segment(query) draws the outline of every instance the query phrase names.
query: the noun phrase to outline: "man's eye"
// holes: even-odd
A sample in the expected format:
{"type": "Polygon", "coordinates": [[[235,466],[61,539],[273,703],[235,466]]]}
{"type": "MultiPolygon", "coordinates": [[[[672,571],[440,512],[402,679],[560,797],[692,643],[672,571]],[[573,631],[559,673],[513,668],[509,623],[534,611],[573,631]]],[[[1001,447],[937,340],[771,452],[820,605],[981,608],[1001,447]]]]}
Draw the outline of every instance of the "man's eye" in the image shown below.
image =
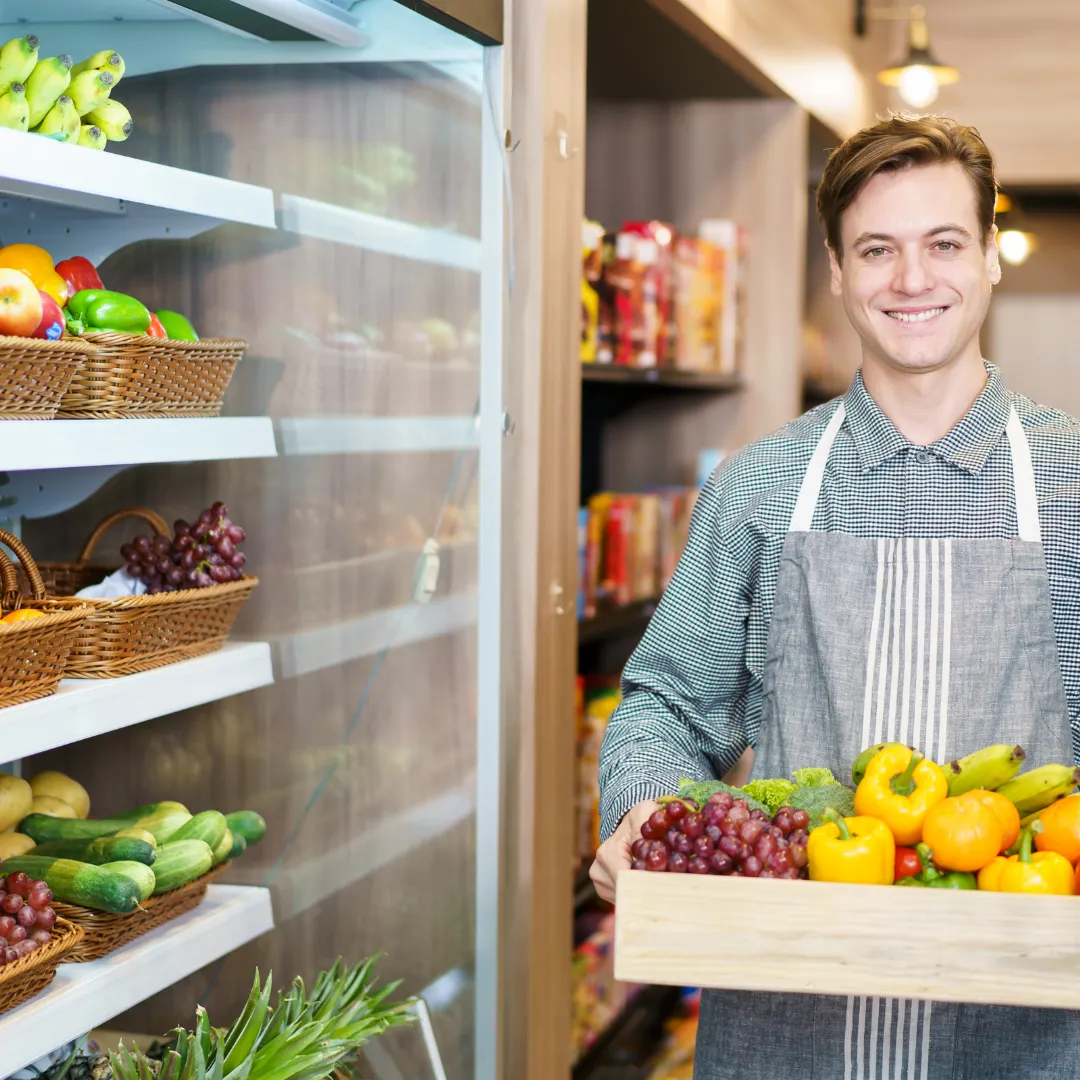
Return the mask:
{"type": "Polygon", "coordinates": [[[866,257],[878,258],[884,255],[887,250],[882,247],[876,247],[863,252],[866,257]]]}
{"type": "Polygon", "coordinates": [[[959,245],[952,241],[943,240],[937,243],[935,246],[939,251],[949,251],[956,250],[959,245]]]}

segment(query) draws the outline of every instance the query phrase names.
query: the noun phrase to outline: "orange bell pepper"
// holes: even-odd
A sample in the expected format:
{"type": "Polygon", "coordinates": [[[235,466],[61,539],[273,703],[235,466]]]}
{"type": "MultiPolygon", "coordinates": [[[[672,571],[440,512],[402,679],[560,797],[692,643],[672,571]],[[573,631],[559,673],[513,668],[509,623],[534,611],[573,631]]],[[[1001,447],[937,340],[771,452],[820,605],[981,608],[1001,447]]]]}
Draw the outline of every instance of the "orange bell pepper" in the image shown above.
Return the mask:
{"type": "Polygon", "coordinates": [[[933,807],[926,816],[923,828],[923,841],[933,849],[936,864],[943,869],[971,872],[982,871],[1003,849],[1004,829],[994,812],[977,799],[970,799],[966,795],[947,798],[933,807]]]}
{"type": "Polygon", "coordinates": [[[1040,852],[1055,852],[1063,856],[1074,864],[1080,862],[1080,796],[1071,796],[1053,803],[1040,814],[1038,818],[1044,829],[1036,835],[1035,846],[1040,852]]]}
{"type": "Polygon", "coordinates": [[[978,885],[981,890],[1043,895],[1074,895],[1077,889],[1073,868],[1065,857],[1055,852],[1040,852],[1032,854],[1032,839],[1042,831],[1041,822],[1036,821],[1022,831],[1019,854],[1007,858],[999,856],[979,872],[978,885]]]}
{"type": "Polygon", "coordinates": [[[1000,851],[1004,852],[1014,844],[1020,834],[1021,822],[1018,810],[1012,801],[997,792],[980,789],[975,789],[957,797],[978,802],[990,810],[997,818],[1002,826],[1003,834],[1000,851]]]}
{"type": "Polygon", "coordinates": [[[912,845],[923,839],[923,825],[927,815],[934,806],[946,799],[948,792],[948,781],[944,772],[938,765],[905,746],[894,744],[884,748],[872,758],[856,790],[854,804],[857,815],[877,818],[887,825],[899,845],[912,845]]]}

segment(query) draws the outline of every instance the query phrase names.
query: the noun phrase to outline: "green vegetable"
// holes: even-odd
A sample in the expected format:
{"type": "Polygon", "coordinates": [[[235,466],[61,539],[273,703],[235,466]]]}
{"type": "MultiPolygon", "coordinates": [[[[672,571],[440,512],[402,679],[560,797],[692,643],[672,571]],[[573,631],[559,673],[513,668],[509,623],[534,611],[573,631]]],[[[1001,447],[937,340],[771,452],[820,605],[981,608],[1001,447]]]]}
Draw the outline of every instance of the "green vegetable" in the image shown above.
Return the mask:
{"type": "Polygon", "coordinates": [[[733,798],[742,799],[746,802],[749,809],[758,809],[768,813],[768,808],[765,804],[750,796],[744,791],[717,780],[705,781],[695,781],[687,779],[681,779],[678,794],[680,798],[692,800],[702,808],[713,794],[724,792],[731,794],[733,798]]]}
{"type": "Polygon", "coordinates": [[[168,842],[173,842],[189,839],[198,839],[202,840],[213,850],[221,843],[224,836],[229,831],[223,814],[215,810],[209,810],[198,813],[185,822],[177,831],[167,838],[168,842]]]}
{"type": "Polygon", "coordinates": [[[147,842],[139,839],[115,836],[109,836],[93,839],[57,840],[38,845],[28,854],[55,858],[70,859],[95,865],[103,865],[120,861],[133,861],[148,866],[153,864],[156,854],[154,846],[147,842]]]}
{"type": "Polygon", "coordinates": [[[152,834],[159,846],[172,840],[179,830],[192,820],[192,815],[185,810],[166,809],[141,819],[136,823],[137,827],[144,829],[152,834]]]}
{"type": "Polygon", "coordinates": [[[140,862],[128,861],[118,861],[106,864],[102,868],[122,875],[130,879],[138,886],[142,900],[149,899],[153,894],[156,884],[156,876],[151,868],[140,862]]]}
{"type": "Polygon", "coordinates": [[[829,769],[822,767],[810,767],[794,770],[792,775],[798,788],[815,788],[837,783],[836,778],[829,769]]]}
{"type": "Polygon", "coordinates": [[[232,848],[226,858],[230,860],[237,858],[246,851],[248,844],[243,835],[236,833],[234,834],[230,833],[232,840],[232,848]]]}
{"type": "Polygon", "coordinates": [[[267,828],[265,820],[256,812],[249,810],[242,810],[226,815],[226,822],[229,829],[233,834],[242,836],[249,847],[258,843],[263,839],[267,828]]]}
{"type": "Polygon", "coordinates": [[[834,782],[818,786],[802,786],[797,788],[786,801],[794,809],[804,809],[809,813],[811,830],[822,824],[824,811],[831,808],[843,817],[848,817],[854,815],[854,791],[834,782]]]}
{"type": "Polygon", "coordinates": [[[786,779],[759,779],[748,782],[742,789],[744,796],[748,796],[766,805],[770,815],[774,815],[782,806],[786,805],[788,798],[797,786],[786,779]]]}
{"type": "Polygon", "coordinates": [[[130,296],[109,290],[90,289],[78,292],[68,300],[67,307],[71,315],[85,325],[85,331],[91,333],[97,330],[137,335],[144,334],[150,325],[150,312],[139,300],[130,296]]]}
{"type": "Polygon", "coordinates": [[[9,873],[23,872],[33,879],[44,880],[56,899],[63,902],[116,914],[127,914],[138,908],[142,898],[139,886],[129,877],[105,868],[72,860],[26,855],[4,861],[4,870],[9,873]]]}
{"type": "Polygon", "coordinates": [[[202,840],[193,839],[166,843],[159,848],[154,870],[156,880],[155,895],[174,890],[193,881],[207,873],[212,866],[213,854],[208,845],[202,840]]]}
{"type": "Polygon", "coordinates": [[[38,844],[56,840],[90,839],[113,835],[119,831],[142,825],[143,820],[168,811],[181,812],[190,817],[187,811],[181,804],[173,802],[161,802],[140,807],[130,812],[107,819],[67,819],[32,813],[20,823],[19,831],[29,836],[38,844]]]}
{"type": "Polygon", "coordinates": [[[197,342],[199,337],[189,320],[184,316],[176,312],[168,310],[160,310],[155,313],[166,333],[169,340],[177,340],[197,342]]]}
{"type": "Polygon", "coordinates": [[[213,861],[213,866],[217,866],[229,859],[235,846],[235,840],[231,831],[226,828],[219,843],[212,849],[213,861]]]}

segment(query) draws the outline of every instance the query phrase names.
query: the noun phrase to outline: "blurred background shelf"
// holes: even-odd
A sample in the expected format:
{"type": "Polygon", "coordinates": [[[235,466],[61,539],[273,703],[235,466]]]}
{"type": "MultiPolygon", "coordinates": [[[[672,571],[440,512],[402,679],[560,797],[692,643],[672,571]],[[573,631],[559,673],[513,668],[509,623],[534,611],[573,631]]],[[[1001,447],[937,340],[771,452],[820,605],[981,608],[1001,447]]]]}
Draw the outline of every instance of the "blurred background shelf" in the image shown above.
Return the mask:
{"type": "Polygon", "coordinates": [[[665,390],[711,393],[736,393],[745,388],[745,382],[742,376],[715,373],[682,371],[658,368],[640,369],[617,365],[582,364],[582,379],[585,384],[591,383],[636,390],[650,388],[665,390]]]}
{"type": "Polygon", "coordinates": [[[660,598],[654,598],[633,603],[629,605],[602,610],[595,616],[580,620],[578,624],[578,646],[590,644],[623,635],[643,632],[656,609],[660,598]]]}
{"type": "Polygon", "coordinates": [[[647,1063],[661,1040],[664,1023],[675,1007],[680,991],[671,987],[647,986],[636,993],[613,1019],[607,1028],[576,1062],[572,1071],[572,1080],[645,1080],[648,1074],[647,1063]]]}

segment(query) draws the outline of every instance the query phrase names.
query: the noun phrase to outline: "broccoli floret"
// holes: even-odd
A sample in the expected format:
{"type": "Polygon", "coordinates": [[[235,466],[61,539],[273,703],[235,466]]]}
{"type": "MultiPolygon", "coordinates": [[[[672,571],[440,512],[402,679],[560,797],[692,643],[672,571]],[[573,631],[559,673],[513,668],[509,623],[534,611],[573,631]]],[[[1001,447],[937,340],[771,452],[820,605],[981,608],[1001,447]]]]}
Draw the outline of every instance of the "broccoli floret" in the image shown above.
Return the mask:
{"type": "Polygon", "coordinates": [[[760,779],[750,781],[741,789],[745,795],[765,804],[770,815],[774,815],[780,807],[785,805],[790,794],[796,789],[796,785],[785,779],[760,779]]]}
{"type": "Polygon", "coordinates": [[[680,798],[691,800],[697,804],[699,808],[704,806],[712,795],[721,792],[726,792],[736,799],[743,799],[750,810],[757,809],[770,814],[769,808],[763,803],[749,795],[742,789],[736,788],[717,780],[699,782],[687,779],[681,779],[678,794],[680,798]]]}
{"type": "Polygon", "coordinates": [[[854,812],[854,791],[842,785],[834,782],[819,786],[800,786],[788,797],[787,804],[794,809],[804,809],[810,814],[810,829],[817,828],[823,821],[822,815],[826,809],[831,808],[844,817],[851,816],[854,812]]]}
{"type": "Polygon", "coordinates": [[[837,783],[835,776],[828,768],[820,767],[810,767],[792,771],[796,788],[815,788],[837,783]]]}

